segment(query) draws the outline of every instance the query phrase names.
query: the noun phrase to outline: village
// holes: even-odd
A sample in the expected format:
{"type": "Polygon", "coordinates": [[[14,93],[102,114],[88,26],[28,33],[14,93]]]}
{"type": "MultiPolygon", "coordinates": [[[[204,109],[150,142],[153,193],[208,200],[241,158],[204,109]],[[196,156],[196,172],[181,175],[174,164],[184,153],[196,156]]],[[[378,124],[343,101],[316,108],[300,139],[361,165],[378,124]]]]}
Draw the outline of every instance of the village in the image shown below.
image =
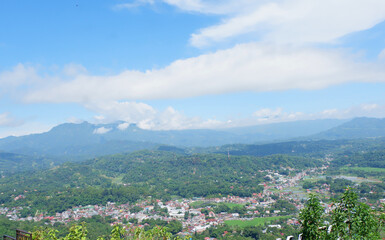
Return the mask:
{"type": "MultiPolygon", "coordinates": [[[[254,193],[252,197],[225,196],[218,198],[204,198],[178,199],[165,202],[158,200],[149,198],[133,204],[128,203],[124,204],[117,204],[110,202],[103,206],[99,205],[77,206],[60,213],[53,215],[49,215],[43,212],[34,214],[36,216],[20,217],[19,213],[24,207],[16,207],[12,208],[0,207],[0,214],[5,216],[11,220],[18,221],[44,221],[48,224],[63,223],[67,224],[74,221],[78,221],[84,218],[90,218],[94,216],[111,217],[112,220],[111,225],[118,224],[122,224],[126,225],[134,222],[140,226],[144,219],[157,219],[169,222],[173,220],[177,220],[181,222],[184,230],[189,233],[199,233],[212,226],[216,226],[231,220],[249,221],[255,218],[262,218],[278,216],[290,216],[287,220],[287,224],[293,225],[297,225],[298,221],[295,214],[304,207],[306,196],[306,191],[302,192],[289,191],[291,189],[299,186],[301,181],[309,175],[320,174],[328,167],[323,167],[319,168],[313,168],[299,171],[294,175],[281,175],[277,171],[265,170],[266,176],[271,181],[260,184],[265,187],[262,193],[254,193]],[[279,199],[288,201],[294,205],[296,210],[295,212],[288,212],[284,209],[273,209],[272,207],[279,199]],[[221,212],[215,213],[214,207],[220,204],[231,206],[240,206],[243,211],[221,212]]],[[[325,194],[329,191],[328,186],[324,186],[324,188],[317,189],[318,193],[325,194]]],[[[15,201],[25,196],[21,195],[14,198],[15,201]]],[[[327,212],[330,206],[324,204],[327,212]]],[[[280,229],[280,225],[272,226],[280,229]]]]}

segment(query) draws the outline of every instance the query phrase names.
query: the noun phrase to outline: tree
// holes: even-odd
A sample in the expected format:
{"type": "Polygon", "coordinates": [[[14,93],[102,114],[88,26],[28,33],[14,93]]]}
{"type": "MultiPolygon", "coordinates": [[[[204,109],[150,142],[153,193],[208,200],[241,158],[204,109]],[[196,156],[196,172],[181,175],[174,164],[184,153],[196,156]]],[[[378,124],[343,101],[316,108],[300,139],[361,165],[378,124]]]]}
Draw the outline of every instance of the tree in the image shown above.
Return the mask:
{"type": "Polygon", "coordinates": [[[332,226],[330,234],[332,238],[349,239],[379,239],[379,228],[381,227],[378,220],[368,205],[358,202],[358,197],[356,193],[349,187],[343,194],[341,198],[335,205],[336,207],[333,211],[331,216],[332,222],[332,226]]]}
{"type": "Polygon", "coordinates": [[[260,239],[260,233],[259,229],[258,229],[254,226],[248,226],[244,228],[243,233],[245,237],[250,237],[254,239],[260,239]]]}
{"type": "Polygon", "coordinates": [[[311,195],[305,207],[300,214],[301,232],[303,235],[303,239],[338,239],[342,240],[359,239],[374,240],[380,239],[380,230],[383,221],[380,219],[384,216],[379,217],[372,211],[368,205],[358,202],[358,198],[356,193],[351,188],[347,188],[338,202],[333,203],[334,209],[328,217],[324,215],[324,210],[320,203],[318,198],[314,195],[311,195]],[[331,224],[327,226],[323,226],[323,224],[325,217],[331,218],[331,224]]]}
{"type": "Polygon", "coordinates": [[[322,239],[322,235],[319,229],[319,228],[323,222],[324,208],[321,206],[319,198],[315,195],[314,194],[310,194],[310,196],[307,202],[305,207],[300,213],[301,232],[302,232],[303,239],[322,239]]]}
{"type": "Polygon", "coordinates": [[[169,232],[173,234],[176,234],[183,230],[182,224],[181,222],[176,220],[173,220],[169,222],[167,226],[169,232]]]}

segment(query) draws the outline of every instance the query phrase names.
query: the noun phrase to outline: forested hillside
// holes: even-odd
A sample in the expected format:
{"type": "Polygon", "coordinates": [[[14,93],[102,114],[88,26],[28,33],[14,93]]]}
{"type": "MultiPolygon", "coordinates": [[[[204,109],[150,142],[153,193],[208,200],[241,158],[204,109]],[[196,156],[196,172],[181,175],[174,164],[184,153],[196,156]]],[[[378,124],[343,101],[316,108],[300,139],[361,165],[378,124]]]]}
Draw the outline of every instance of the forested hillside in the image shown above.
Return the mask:
{"type": "Polygon", "coordinates": [[[245,144],[227,145],[217,148],[213,148],[201,149],[204,151],[208,151],[225,154],[229,153],[232,155],[241,155],[264,156],[275,154],[285,154],[303,156],[301,155],[314,156],[324,156],[328,154],[344,153],[351,154],[352,152],[367,151],[374,151],[383,149],[385,142],[385,138],[378,138],[343,140],[320,140],[312,141],[308,140],[281,142],[277,143],[259,144],[245,144]]]}
{"type": "Polygon", "coordinates": [[[0,152],[0,177],[6,177],[14,173],[24,171],[28,171],[35,170],[52,167],[55,161],[51,158],[29,156],[25,155],[6,152],[0,152]]]}
{"type": "Polygon", "coordinates": [[[263,188],[257,184],[263,181],[264,174],[257,171],[274,168],[279,169],[283,167],[304,168],[322,166],[322,161],[315,159],[309,159],[295,156],[275,155],[263,157],[241,156],[231,156],[216,154],[202,154],[184,155],[163,151],[142,151],[133,153],[113,155],[94,159],[83,163],[67,163],[49,170],[19,174],[0,180],[0,203],[8,205],[20,205],[31,206],[30,213],[40,208],[49,211],[62,211],[71,206],[104,203],[108,201],[121,202],[137,200],[141,196],[146,196],[150,195],[158,198],[167,199],[174,195],[183,197],[212,196],[220,194],[226,195],[249,196],[253,193],[259,193],[263,188]],[[26,196],[16,202],[12,199],[19,195],[26,196]]]}

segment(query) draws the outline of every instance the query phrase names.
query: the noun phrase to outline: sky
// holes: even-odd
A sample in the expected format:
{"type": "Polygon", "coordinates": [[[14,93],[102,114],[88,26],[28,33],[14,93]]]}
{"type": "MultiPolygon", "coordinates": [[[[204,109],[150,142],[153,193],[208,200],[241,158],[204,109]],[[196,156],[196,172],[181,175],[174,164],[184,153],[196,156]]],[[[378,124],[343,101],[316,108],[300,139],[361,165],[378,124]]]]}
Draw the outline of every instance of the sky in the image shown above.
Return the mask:
{"type": "Polygon", "coordinates": [[[1,0],[0,5],[0,137],[15,136],[46,131],[56,125],[67,122],[78,123],[85,121],[98,124],[120,121],[136,124],[143,129],[160,130],[209,128],[213,129],[302,120],[323,119],[347,119],[357,117],[385,117],[385,1],[381,0],[135,0],[68,0],[62,1],[40,0],[1,0]]]}

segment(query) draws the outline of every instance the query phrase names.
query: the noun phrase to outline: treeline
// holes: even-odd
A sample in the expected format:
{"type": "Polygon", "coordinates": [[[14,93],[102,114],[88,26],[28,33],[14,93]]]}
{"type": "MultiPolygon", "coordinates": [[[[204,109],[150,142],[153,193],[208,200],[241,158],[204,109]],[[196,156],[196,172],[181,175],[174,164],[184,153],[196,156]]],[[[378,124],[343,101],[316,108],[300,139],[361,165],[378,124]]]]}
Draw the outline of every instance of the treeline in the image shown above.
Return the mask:
{"type": "Polygon", "coordinates": [[[366,138],[362,139],[320,140],[304,140],[262,144],[234,144],[221,146],[220,148],[212,148],[200,149],[204,152],[211,152],[225,154],[229,153],[233,155],[265,156],[277,154],[283,154],[301,156],[322,157],[328,154],[341,154],[350,155],[356,152],[360,152],[379,151],[383,150],[385,142],[385,138],[383,137],[370,139],[366,138]]]}
{"type": "Polygon", "coordinates": [[[322,166],[322,161],[315,159],[309,159],[297,156],[277,155],[263,157],[241,156],[230,156],[219,154],[202,154],[186,155],[163,151],[141,151],[136,153],[113,155],[95,159],[81,163],[67,163],[49,170],[18,174],[8,178],[0,179],[0,204],[7,206],[24,206],[23,215],[33,215],[38,210],[50,213],[61,212],[74,206],[93,204],[104,204],[108,201],[120,203],[135,202],[141,197],[152,196],[159,199],[168,200],[175,196],[187,198],[232,195],[247,197],[262,191],[263,187],[258,184],[264,181],[264,174],[258,170],[278,169],[290,167],[298,169],[322,166]],[[20,195],[19,200],[13,200],[20,195]]]}
{"type": "Polygon", "coordinates": [[[354,187],[358,196],[362,198],[364,197],[373,202],[385,197],[385,182],[363,182],[359,184],[347,179],[341,178],[336,178],[326,177],[325,179],[321,179],[315,182],[311,181],[305,181],[303,184],[303,188],[306,189],[321,188],[326,183],[329,187],[329,192],[333,195],[340,195],[345,192],[348,187],[354,187]]]}
{"type": "Polygon", "coordinates": [[[288,154],[292,155],[313,154],[321,153],[324,154],[328,152],[336,151],[341,145],[345,145],[349,140],[320,140],[318,141],[294,141],[274,143],[267,144],[251,145],[244,144],[234,145],[227,145],[222,147],[218,153],[225,153],[229,151],[232,155],[241,155],[262,156],[266,156],[276,154],[288,154]]]}
{"type": "Polygon", "coordinates": [[[49,158],[44,157],[30,156],[0,151],[0,177],[7,177],[15,173],[25,171],[29,171],[42,169],[47,168],[52,164],[53,164],[53,160],[49,158]]]}
{"type": "Polygon", "coordinates": [[[263,190],[258,184],[263,182],[264,173],[260,173],[259,170],[274,169],[279,169],[282,167],[290,167],[300,169],[322,166],[322,161],[314,159],[310,160],[305,158],[285,155],[275,155],[263,157],[241,156],[230,156],[219,154],[204,154],[182,155],[168,152],[152,151],[143,151],[132,154],[124,154],[95,159],[88,163],[98,169],[102,170],[111,177],[121,176],[124,183],[139,184],[149,186],[152,190],[151,195],[165,197],[170,194],[188,198],[196,196],[235,195],[245,197],[250,196],[263,190]]]}
{"type": "Polygon", "coordinates": [[[130,186],[126,187],[117,185],[107,188],[88,187],[82,188],[68,188],[59,192],[52,191],[44,194],[38,193],[29,194],[26,198],[19,199],[18,201],[5,201],[6,205],[10,207],[17,206],[24,206],[23,210],[20,213],[20,217],[34,216],[38,212],[43,212],[51,215],[55,213],[59,213],[69,209],[75,206],[98,205],[104,205],[108,202],[114,202],[119,204],[136,202],[138,200],[144,195],[148,193],[146,189],[139,187],[134,187],[130,186]]]}
{"type": "Polygon", "coordinates": [[[346,165],[360,167],[385,168],[385,150],[378,150],[380,151],[358,152],[345,152],[338,157],[332,162],[332,166],[335,167],[341,167],[346,165]]]}

